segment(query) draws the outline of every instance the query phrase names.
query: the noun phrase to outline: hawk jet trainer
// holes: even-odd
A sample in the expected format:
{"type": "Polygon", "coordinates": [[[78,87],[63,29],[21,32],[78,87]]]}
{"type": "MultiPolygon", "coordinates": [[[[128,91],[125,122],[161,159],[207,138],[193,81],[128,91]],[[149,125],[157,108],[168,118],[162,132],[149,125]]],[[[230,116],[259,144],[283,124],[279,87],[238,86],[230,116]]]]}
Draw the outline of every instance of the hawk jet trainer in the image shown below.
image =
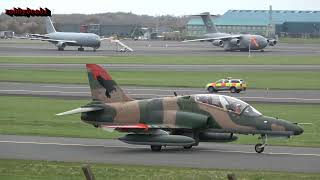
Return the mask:
{"type": "Polygon", "coordinates": [[[97,35],[92,33],[88,33],[68,32],[57,32],[54,27],[50,18],[51,17],[47,17],[46,22],[46,32],[48,33],[43,35],[39,34],[30,34],[28,39],[32,40],[36,40],[47,41],[54,44],[58,49],[59,51],[63,51],[66,46],[79,46],[78,51],[84,51],[84,47],[89,47],[93,48],[94,51],[100,47],[101,43],[101,41],[105,40],[109,40],[111,43],[115,43],[117,47],[117,51],[125,52],[126,51],[133,51],[132,49],[120,41],[118,40],[114,40],[113,37],[105,38],[101,38],[97,35]]]}
{"type": "Polygon", "coordinates": [[[135,100],[126,95],[123,91],[112,78],[109,73],[99,66],[94,64],[87,64],[88,77],[91,90],[92,98],[91,102],[79,108],[58,114],[56,115],[65,115],[81,113],[81,120],[98,128],[102,128],[106,130],[113,130],[128,133],[124,136],[118,139],[126,143],[140,145],[150,145],[152,151],[160,151],[163,146],[181,146],[186,149],[196,146],[201,142],[229,142],[238,140],[236,134],[254,135],[258,135],[262,142],[255,145],[255,151],[259,153],[263,152],[267,142],[267,137],[288,137],[303,134],[303,129],[297,124],[284,120],[262,115],[259,111],[247,103],[233,97],[215,94],[200,94],[139,100],[135,100]]]}
{"type": "Polygon", "coordinates": [[[208,13],[203,13],[199,15],[193,15],[196,16],[200,16],[202,19],[206,28],[206,30],[207,34],[203,35],[206,37],[200,39],[186,40],[182,42],[210,42],[213,44],[212,45],[224,48],[225,51],[233,51],[238,50],[242,51],[255,50],[259,50],[263,51],[264,48],[269,45],[270,46],[274,46],[277,44],[277,40],[273,39],[268,39],[260,35],[242,34],[233,34],[223,33],[219,32],[214,24],[211,19],[211,15],[208,13]]]}

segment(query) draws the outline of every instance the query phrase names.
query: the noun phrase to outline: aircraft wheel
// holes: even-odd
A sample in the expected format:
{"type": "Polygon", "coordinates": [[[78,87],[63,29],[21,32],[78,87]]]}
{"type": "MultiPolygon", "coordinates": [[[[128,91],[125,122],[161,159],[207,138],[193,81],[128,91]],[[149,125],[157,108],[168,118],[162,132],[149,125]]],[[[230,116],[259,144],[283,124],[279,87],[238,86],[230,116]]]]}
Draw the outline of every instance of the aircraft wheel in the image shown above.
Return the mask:
{"type": "Polygon", "coordinates": [[[60,48],[59,46],[58,51],[63,51],[64,49],[65,48],[60,48]]]}
{"type": "Polygon", "coordinates": [[[213,93],[217,91],[211,86],[209,87],[207,88],[209,89],[207,89],[209,93],[213,93]]]}
{"type": "Polygon", "coordinates": [[[85,48],[82,47],[78,48],[78,51],[84,51],[84,49],[85,48]]]}
{"type": "Polygon", "coordinates": [[[151,145],[151,150],[155,152],[157,152],[161,151],[162,146],[156,145],[151,145]]]}
{"type": "Polygon", "coordinates": [[[190,149],[194,146],[190,145],[188,146],[184,146],[184,149],[190,149]]]}
{"type": "Polygon", "coordinates": [[[231,87],[230,90],[231,93],[235,93],[237,90],[235,87],[231,87]]]}
{"type": "Polygon", "coordinates": [[[264,151],[264,147],[260,147],[263,145],[260,143],[259,143],[255,145],[255,151],[258,153],[262,153],[264,151]]]}

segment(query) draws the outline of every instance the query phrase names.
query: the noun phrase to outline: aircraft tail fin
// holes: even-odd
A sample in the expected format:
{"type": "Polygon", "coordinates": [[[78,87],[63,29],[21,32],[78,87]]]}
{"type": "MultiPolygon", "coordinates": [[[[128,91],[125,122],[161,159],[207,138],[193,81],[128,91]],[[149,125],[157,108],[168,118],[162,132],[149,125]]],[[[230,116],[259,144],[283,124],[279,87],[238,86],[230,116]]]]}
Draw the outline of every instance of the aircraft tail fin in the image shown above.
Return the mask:
{"type": "Polygon", "coordinates": [[[95,64],[86,64],[86,66],[88,73],[88,78],[92,96],[92,99],[106,103],[130,101],[134,99],[132,99],[125,94],[124,92],[117,84],[112,78],[107,71],[100,66],[95,64]]]}
{"type": "Polygon", "coordinates": [[[46,22],[46,31],[48,34],[51,33],[56,32],[56,31],[50,18],[51,17],[47,17],[46,22]]]}
{"type": "Polygon", "coordinates": [[[205,12],[200,14],[194,15],[192,16],[199,16],[201,17],[203,21],[205,26],[206,26],[206,32],[209,33],[217,33],[218,31],[211,18],[211,16],[209,12],[205,12]]]}

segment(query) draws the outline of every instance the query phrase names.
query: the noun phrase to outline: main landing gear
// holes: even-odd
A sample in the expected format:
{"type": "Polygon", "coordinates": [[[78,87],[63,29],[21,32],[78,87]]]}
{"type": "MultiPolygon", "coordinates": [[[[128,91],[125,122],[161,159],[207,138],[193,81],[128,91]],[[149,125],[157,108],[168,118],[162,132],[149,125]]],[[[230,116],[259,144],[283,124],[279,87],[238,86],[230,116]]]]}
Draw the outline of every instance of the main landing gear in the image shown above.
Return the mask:
{"type": "Polygon", "coordinates": [[[78,50],[79,51],[84,51],[84,48],[83,47],[79,47],[78,50]]]}
{"type": "Polygon", "coordinates": [[[152,151],[157,152],[161,151],[162,146],[160,145],[151,145],[151,149],[152,151]]]}
{"type": "Polygon", "coordinates": [[[267,144],[267,135],[263,134],[257,139],[261,139],[262,140],[262,144],[260,143],[256,144],[255,147],[255,151],[258,153],[262,153],[264,150],[264,148],[267,144]]]}

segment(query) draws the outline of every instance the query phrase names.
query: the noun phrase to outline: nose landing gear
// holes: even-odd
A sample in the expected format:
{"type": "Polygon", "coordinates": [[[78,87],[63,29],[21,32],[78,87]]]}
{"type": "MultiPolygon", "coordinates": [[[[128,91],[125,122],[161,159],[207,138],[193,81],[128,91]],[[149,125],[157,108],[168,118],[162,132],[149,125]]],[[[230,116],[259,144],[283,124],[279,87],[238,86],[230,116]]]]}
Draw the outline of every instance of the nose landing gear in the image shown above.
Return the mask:
{"type": "Polygon", "coordinates": [[[262,153],[264,150],[264,148],[267,144],[267,135],[263,134],[257,139],[261,139],[262,140],[262,144],[260,143],[256,144],[255,147],[255,151],[258,153],[262,153]]]}

